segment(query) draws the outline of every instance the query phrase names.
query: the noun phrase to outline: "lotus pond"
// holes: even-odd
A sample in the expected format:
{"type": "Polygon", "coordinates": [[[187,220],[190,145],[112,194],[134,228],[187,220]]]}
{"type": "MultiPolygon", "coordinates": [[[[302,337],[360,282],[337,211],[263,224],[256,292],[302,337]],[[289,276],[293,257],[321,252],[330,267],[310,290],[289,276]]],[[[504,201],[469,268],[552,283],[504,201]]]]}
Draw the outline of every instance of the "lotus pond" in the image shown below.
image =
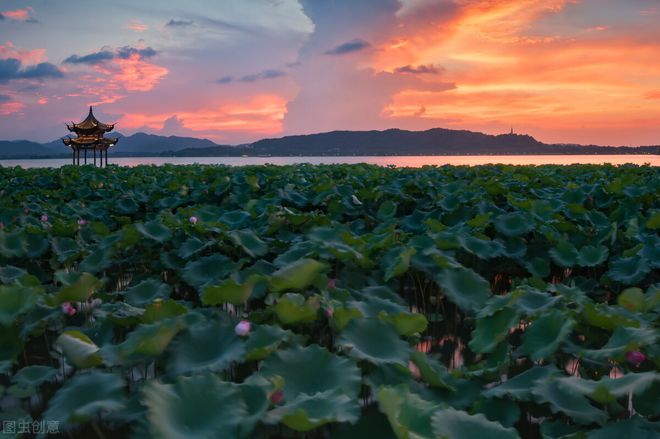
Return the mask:
{"type": "Polygon", "coordinates": [[[55,169],[0,168],[0,416],[5,437],[27,434],[83,438],[267,438],[271,437],[486,438],[582,438],[657,437],[660,433],[660,353],[658,323],[660,308],[660,171],[655,167],[594,165],[521,167],[505,166],[399,168],[355,165],[223,167],[223,166],[66,167],[55,169]]]}

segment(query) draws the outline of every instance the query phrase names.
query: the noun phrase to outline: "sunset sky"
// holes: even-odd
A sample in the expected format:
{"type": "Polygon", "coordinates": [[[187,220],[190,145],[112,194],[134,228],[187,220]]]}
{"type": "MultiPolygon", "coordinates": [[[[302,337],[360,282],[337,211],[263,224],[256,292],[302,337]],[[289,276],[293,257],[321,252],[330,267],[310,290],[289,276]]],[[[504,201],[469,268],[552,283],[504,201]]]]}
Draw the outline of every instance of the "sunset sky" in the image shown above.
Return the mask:
{"type": "Polygon", "coordinates": [[[189,0],[136,1],[132,0],[0,0],[0,139],[54,140],[67,134],[64,122],[79,121],[93,104],[99,120],[117,123],[117,131],[126,135],[141,131],[158,134],[204,137],[219,143],[235,144],[270,137],[345,129],[358,130],[396,128],[419,130],[437,127],[474,130],[494,134],[516,130],[545,142],[646,145],[660,142],[660,0],[189,0]]]}

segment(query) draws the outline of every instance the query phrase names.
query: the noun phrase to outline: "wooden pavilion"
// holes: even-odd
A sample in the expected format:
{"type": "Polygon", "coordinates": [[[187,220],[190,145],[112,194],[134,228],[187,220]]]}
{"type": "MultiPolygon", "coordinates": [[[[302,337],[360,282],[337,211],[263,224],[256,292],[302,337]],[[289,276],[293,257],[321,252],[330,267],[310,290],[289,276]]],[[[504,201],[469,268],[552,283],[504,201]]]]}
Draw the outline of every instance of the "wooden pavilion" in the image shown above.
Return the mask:
{"type": "Polygon", "coordinates": [[[100,154],[99,166],[103,167],[103,156],[105,152],[105,167],[108,163],[108,148],[115,145],[119,139],[117,138],[104,137],[104,134],[113,130],[116,124],[106,124],[101,122],[96,119],[90,105],[89,114],[81,123],[76,123],[66,124],[68,130],[76,134],[76,138],[68,137],[62,139],[63,143],[72,149],[74,165],[80,165],[80,161],[81,151],[83,151],[84,160],[84,164],[87,164],[87,151],[92,149],[94,164],[96,167],[96,160],[97,150],[100,154]]]}

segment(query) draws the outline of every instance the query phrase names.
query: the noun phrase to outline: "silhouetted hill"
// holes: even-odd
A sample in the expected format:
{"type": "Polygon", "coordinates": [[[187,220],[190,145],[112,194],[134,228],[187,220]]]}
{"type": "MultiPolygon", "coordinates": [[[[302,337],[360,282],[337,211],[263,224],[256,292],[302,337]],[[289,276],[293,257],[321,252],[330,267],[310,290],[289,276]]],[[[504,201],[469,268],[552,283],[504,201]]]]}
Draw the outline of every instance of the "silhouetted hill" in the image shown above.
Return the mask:
{"type": "MultiPolygon", "coordinates": [[[[218,145],[209,140],[188,137],[166,136],[139,133],[129,136],[114,135],[122,138],[117,146],[110,149],[110,156],[190,156],[195,157],[214,156],[346,156],[413,155],[532,155],[555,154],[660,154],[660,146],[630,147],[607,147],[592,145],[559,144],[551,145],[540,142],[528,135],[514,134],[492,135],[462,130],[436,128],[424,131],[410,131],[395,129],[380,131],[335,131],[317,134],[288,136],[277,138],[262,139],[251,144],[238,146],[218,145]]],[[[9,158],[52,157],[69,157],[70,151],[58,139],[45,145],[28,141],[0,141],[0,157],[9,158]]]]}

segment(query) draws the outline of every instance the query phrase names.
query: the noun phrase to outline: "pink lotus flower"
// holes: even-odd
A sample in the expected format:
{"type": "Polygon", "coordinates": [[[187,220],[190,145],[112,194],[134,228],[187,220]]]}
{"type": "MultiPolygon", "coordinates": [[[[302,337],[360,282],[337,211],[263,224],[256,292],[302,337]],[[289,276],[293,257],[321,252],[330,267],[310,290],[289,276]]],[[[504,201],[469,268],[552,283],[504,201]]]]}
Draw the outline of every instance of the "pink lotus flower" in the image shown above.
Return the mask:
{"type": "Polygon", "coordinates": [[[195,224],[197,223],[198,219],[197,217],[193,216],[192,215],[189,219],[190,223],[194,225],[195,224]]]}
{"type": "Polygon", "coordinates": [[[28,209],[30,208],[24,208],[24,214],[28,214],[30,210],[28,209]]]}
{"type": "Polygon", "coordinates": [[[235,327],[235,333],[240,336],[244,336],[248,335],[251,329],[251,322],[250,322],[246,320],[241,320],[235,327]]]}
{"type": "Polygon", "coordinates": [[[330,307],[326,308],[325,307],[324,312],[325,314],[328,319],[332,318],[334,313],[333,309],[330,307]]]}
{"type": "Polygon", "coordinates": [[[269,398],[270,401],[275,405],[279,405],[283,402],[284,398],[284,394],[282,390],[277,390],[271,394],[269,398]]]}
{"type": "Polygon", "coordinates": [[[62,312],[68,316],[72,316],[76,314],[77,310],[72,306],[70,302],[64,302],[61,306],[62,312]]]}
{"type": "Polygon", "coordinates": [[[45,215],[45,214],[41,216],[40,220],[43,222],[47,222],[49,218],[48,219],[48,215],[45,215]]]}
{"type": "Polygon", "coordinates": [[[78,226],[83,226],[87,224],[87,221],[84,219],[79,219],[77,222],[78,226]]]}
{"type": "Polygon", "coordinates": [[[4,223],[2,222],[0,222],[0,230],[4,229],[4,223]]]}
{"type": "Polygon", "coordinates": [[[642,362],[646,360],[646,358],[645,354],[640,351],[636,350],[634,351],[630,351],[626,353],[626,361],[632,364],[634,364],[638,367],[642,362]]]}
{"type": "Polygon", "coordinates": [[[334,279],[329,279],[327,284],[327,288],[330,289],[335,289],[336,287],[336,280],[334,279]]]}

